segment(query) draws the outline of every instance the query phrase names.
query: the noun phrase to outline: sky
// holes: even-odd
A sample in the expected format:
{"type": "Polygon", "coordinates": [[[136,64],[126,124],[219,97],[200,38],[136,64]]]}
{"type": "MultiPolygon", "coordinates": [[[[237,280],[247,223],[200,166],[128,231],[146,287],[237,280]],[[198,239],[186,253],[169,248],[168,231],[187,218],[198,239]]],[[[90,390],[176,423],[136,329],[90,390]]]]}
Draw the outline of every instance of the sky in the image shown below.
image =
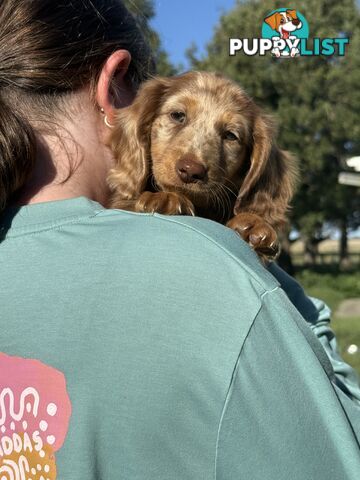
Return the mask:
{"type": "Polygon", "coordinates": [[[206,44],[211,40],[214,28],[218,21],[221,14],[228,11],[236,4],[236,0],[155,0],[156,17],[152,20],[151,24],[155,30],[159,33],[162,41],[162,45],[169,55],[171,62],[176,65],[182,63],[186,69],[188,65],[184,52],[194,41],[198,48],[200,53],[204,52],[206,44]]]}

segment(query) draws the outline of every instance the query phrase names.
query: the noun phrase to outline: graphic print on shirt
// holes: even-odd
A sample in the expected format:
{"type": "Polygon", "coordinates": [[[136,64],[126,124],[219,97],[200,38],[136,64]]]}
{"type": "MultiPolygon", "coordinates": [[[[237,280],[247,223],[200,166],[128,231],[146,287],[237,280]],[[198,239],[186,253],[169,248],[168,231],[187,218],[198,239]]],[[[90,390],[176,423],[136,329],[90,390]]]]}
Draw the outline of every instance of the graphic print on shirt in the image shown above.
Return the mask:
{"type": "Polygon", "coordinates": [[[64,375],[59,371],[36,360],[10,356],[0,352],[0,480],[55,480],[57,476],[55,452],[60,449],[64,442],[67,433],[71,410],[71,404],[66,388],[66,381],[64,375]]]}

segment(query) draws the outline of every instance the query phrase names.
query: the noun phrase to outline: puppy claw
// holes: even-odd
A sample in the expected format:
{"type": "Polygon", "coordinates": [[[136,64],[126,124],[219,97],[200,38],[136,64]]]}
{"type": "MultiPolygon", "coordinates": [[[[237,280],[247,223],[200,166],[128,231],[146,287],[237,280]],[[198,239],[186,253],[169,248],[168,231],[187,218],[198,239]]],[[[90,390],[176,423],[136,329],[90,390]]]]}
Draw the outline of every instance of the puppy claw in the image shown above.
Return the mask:
{"type": "Polygon", "coordinates": [[[144,212],[153,214],[158,213],[165,215],[191,215],[195,216],[194,208],[191,202],[183,195],[173,192],[151,192],[145,191],[140,196],[135,205],[135,211],[140,212],[144,212]]]}
{"type": "Polygon", "coordinates": [[[241,231],[246,231],[250,229],[251,227],[251,225],[245,226],[242,225],[237,228],[241,231]]]}
{"type": "Polygon", "coordinates": [[[274,258],[277,254],[279,249],[278,245],[276,232],[273,227],[260,217],[258,215],[250,213],[241,213],[230,219],[226,225],[236,231],[243,239],[249,243],[254,250],[258,253],[261,258],[274,258]]]}

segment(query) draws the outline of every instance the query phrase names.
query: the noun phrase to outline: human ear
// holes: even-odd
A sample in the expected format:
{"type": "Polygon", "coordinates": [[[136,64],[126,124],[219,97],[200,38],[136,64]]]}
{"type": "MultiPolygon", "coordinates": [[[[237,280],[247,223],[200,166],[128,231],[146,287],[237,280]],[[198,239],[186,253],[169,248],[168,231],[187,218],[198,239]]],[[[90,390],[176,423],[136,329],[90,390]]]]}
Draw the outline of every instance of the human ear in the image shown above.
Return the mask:
{"type": "Polygon", "coordinates": [[[130,86],[127,83],[125,78],[131,59],[130,53],[126,50],[116,50],[106,61],[102,69],[96,86],[96,90],[95,94],[97,103],[106,116],[109,123],[113,120],[116,109],[128,106],[132,101],[134,97],[134,93],[130,86]]]}

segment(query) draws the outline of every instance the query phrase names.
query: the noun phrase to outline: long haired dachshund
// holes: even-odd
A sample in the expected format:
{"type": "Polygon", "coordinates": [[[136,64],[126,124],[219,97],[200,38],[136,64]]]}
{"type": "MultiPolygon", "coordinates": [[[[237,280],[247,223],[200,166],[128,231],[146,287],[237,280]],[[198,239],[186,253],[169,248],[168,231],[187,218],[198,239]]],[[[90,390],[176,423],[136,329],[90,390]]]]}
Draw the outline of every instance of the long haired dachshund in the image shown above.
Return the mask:
{"type": "Polygon", "coordinates": [[[197,215],[220,222],[233,229],[251,244],[260,257],[271,258],[278,254],[277,230],[286,222],[286,214],[296,178],[296,167],[292,156],[276,147],[274,124],[238,85],[221,75],[202,72],[191,72],[176,77],[168,78],[157,77],[144,83],[132,105],[117,112],[110,144],[116,160],[116,167],[111,170],[108,181],[113,193],[109,207],[142,212],[156,212],[164,214],[178,214],[197,215]]]}

